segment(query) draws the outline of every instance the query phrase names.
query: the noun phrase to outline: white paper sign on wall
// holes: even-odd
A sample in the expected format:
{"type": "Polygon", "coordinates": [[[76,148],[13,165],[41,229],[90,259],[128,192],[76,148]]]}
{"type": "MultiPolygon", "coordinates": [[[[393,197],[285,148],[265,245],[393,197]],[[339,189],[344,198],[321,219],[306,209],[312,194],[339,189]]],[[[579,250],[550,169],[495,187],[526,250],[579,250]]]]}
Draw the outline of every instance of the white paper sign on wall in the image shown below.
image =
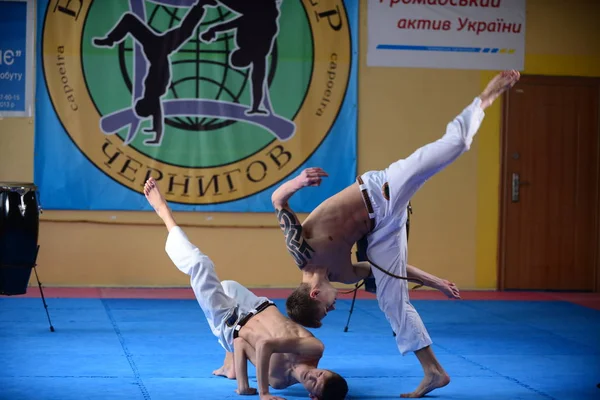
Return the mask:
{"type": "Polygon", "coordinates": [[[368,0],[368,41],[367,66],[471,69],[486,70],[524,69],[525,41],[526,0],[368,0]]]}

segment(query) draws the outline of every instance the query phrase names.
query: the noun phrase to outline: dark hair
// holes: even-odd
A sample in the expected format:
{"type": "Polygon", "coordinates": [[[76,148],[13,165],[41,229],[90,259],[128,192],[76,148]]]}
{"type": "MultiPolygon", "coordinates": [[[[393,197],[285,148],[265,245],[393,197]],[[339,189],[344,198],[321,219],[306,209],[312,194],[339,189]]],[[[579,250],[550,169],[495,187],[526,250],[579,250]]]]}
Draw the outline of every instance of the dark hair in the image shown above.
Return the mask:
{"type": "Polygon", "coordinates": [[[345,379],[337,373],[330,371],[332,374],[332,376],[326,380],[323,387],[323,391],[320,397],[320,400],[344,400],[348,392],[348,385],[345,379]]]}
{"type": "Polygon", "coordinates": [[[299,287],[294,290],[287,299],[286,304],[286,311],[291,320],[305,327],[312,328],[318,328],[322,326],[319,316],[321,305],[318,301],[310,297],[310,286],[306,283],[302,283],[299,287]]]}

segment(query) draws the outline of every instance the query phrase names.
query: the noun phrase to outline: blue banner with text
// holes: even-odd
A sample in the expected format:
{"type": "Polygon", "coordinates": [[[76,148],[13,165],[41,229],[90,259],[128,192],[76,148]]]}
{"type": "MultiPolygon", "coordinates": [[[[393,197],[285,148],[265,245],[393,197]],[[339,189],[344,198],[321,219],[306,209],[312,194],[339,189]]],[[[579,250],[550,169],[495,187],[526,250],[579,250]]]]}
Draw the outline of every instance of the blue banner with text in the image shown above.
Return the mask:
{"type": "Polygon", "coordinates": [[[27,61],[27,3],[22,1],[0,1],[0,116],[26,112],[26,95],[27,61]]]}

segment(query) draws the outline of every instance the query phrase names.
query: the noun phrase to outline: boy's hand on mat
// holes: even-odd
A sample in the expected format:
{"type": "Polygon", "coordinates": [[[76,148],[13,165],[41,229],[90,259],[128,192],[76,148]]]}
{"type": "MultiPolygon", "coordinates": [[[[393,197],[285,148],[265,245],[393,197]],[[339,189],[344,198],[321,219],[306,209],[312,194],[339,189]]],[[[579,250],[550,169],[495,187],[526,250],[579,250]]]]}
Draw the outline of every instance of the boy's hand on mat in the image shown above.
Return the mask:
{"type": "Polygon", "coordinates": [[[302,172],[299,176],[295,178],[297,183],[298,183],[299,187],[318,186],[320,185],[323,177],[328,177],[328,174],[321,168],[316,167],[314,168],[308,168],[302,171],[302,172]]]}
{"type": "Polygon", "coordinates": [[[269,393],[261,395],[260,396],[260,400],[286,400],[284,398],[272,395],[269,393]]]}
{"type": "Polygon", "coordinates": [[[238,389],[236,389],[236,393],[239,395],[254,395],[258,394],[257,389],[249,387],[248,388],[238,389]]]}

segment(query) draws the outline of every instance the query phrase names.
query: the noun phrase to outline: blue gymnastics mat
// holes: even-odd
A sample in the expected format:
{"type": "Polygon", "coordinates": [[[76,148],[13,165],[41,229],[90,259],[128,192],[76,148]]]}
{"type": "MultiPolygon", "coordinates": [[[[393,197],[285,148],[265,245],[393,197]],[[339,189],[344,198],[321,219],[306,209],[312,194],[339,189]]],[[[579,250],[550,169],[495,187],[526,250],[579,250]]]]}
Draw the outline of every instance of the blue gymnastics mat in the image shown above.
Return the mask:
{"type": "MultiPolygon", "coordinates": [[[[0,300],[0,400],[96,400],[238,399],[235,381],[213,376],[212,371],[222,365],[224,352],[212,335],[195,300],[95,299],[47,298],[55,332],[50,332],[40,298],[7,297],[0,300]]],[[[452,379],[450,384],[429,394],[427,398],[446,399],[500,400],[537,399],[576,400],[600,399],[600,311],[567,302],[553,301],[452,301],[418,300],[413,302],[423,319],[434,341],[433,350],[452,379]]],[[[311,331],[327,345],[320,367],[334,370],[349,380],[349,399],[398,399],[400,394],[414,390],[422,379],[422,371],[414,354],[402,357],[397,350],[391,330],[375,300],[357,300],[349,331],[343,333],[351,300],[338,300],[337,310],[329,314],[322,328],[311,331]]],[[[284,390],[274,390],[270,393],[292,400],[308,398],[307,392],[298,384],[284,390]]],[[[249,365],[250,384],[256,387],[255,368],[249,365]]],[[[275,300],[280,310],[284,310],[284,300],[275,300]]]]}

